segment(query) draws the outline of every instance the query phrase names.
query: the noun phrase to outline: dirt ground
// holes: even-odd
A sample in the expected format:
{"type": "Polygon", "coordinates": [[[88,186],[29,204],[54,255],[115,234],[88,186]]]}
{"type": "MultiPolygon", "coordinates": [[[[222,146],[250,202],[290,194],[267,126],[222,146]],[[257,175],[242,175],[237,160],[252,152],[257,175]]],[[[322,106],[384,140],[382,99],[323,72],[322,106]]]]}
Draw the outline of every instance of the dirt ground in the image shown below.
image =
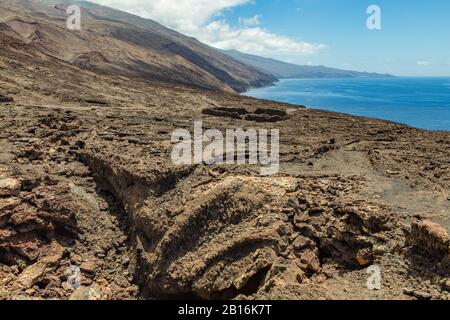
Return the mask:
{"type": "Polygon", "coordinates": [[[135,80],[94,73],[32,51],[15,40],[3,37],[0,52],[0,95],[11,98],[0,102],[0,299],[163,299],[184,298],[217,299],[449,299],[450,133],[424,131],[393,123],[259,100],[235,95],[135,80]],[[280,130],[280,171],[276,176],[262,177],[257,166],[219,165],[175,166],[170,159],[172,131],[181,128],[193,131],[193,121],[202,120],[204,128],[263,128],[280,130]],[[372,291],[367,285],[373,265],[380,267],[381,289],[372,291]],[[80,286],[75,289],[70,284],[72,267],[80,267],[80,286]]]}

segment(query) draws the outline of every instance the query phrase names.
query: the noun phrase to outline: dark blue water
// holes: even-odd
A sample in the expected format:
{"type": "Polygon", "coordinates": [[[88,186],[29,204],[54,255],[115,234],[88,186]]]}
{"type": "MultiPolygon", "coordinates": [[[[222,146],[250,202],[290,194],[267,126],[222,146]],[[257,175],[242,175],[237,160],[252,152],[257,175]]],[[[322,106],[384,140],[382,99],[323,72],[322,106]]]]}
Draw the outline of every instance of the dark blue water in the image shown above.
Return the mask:
{"type": "Polygon", "coordinates": [[[254,97],[304,105],[313,108],[335,111],[344,113],[388,120],[406,124],[414,127],[431,130],[450,130],[450,78],[390,78],[388,79],[317,79],[281,80],[276,86],[251,90],[245,94],[254,97]]]}

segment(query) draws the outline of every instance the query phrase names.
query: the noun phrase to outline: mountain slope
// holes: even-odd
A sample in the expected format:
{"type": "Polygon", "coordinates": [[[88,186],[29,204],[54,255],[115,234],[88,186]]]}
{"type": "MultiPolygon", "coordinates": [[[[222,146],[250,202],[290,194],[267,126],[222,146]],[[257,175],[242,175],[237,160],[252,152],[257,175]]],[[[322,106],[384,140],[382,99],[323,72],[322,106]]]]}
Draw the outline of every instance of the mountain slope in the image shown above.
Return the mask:
{"type": "Polygon", "coordinates": [[[234,50],[224,50],[223,52],[231,57],[248,65],[254,67],[262,72],[271,74],[280,79],[311,78],[356,78],[379,77],[391,77],[391,75],[386,75],[374,73],[362,72],[343,70],[321,66],[304,66],[287,63],[268,58],[247,54],[234,50]]]}
{"type": "Polygon", "coordinates": [[[82,8],[81,30],[73,31],[66,28],[66,8],[69,2],[64,0],[48,1],[4,0],[0,4],[0,32],[12,36],[45,53],[71,63],[85,69],[150,80],[188,85],[217,90],[242,92],[251,87],[271,84],[276,80],[274,76],[263,73],[193,39],[166,28],[155,22],[116,10],[86,2],[74,2],[82,8]]]}

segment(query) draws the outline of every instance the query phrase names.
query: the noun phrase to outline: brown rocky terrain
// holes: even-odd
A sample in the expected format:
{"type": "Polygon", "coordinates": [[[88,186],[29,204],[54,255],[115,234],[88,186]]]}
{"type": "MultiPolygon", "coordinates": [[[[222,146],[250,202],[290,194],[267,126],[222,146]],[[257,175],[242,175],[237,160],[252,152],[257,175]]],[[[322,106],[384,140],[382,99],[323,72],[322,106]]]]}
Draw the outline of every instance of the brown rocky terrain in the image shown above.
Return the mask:
{"type": "Polygon", "coordinates": [[[0,32],[7,34],[28,44],[36,50],[71,63],[85,69],[95,70],[103,73],[124,75],[130,77],[174,83],[232,92],[242,92],[253,86],[269,85],[276,81],[275,77],[261,72],[191,38],[164,27],[156,22],[119,11],[86,2],[58,0],[46,0],[41,3],[37,0],[1,0],[0,5],[0,32]],[[66,11],[68,4],[77,3],[81,8],[81,30],[70,30],[65,26],[68,15],[66,11]]]}
{"type": "Polygon", "coordinates": [[[205,90],[104,73],[86,66],[78,66],[39,50],[29,43],[4,32],[0,34],[0,299],[158,299],[171,298],[232,299],[449,299],[449,289],[450,133],[419,130],[398,124],[243,97],[232,93],[205,90]],[[258,167],[247,165],[208,165],[175,166],[171,161],[171,133],[180,127],[192,131],[195,120],[202,120],[205,128],[263,128],[280,130],[280,171],[276,176],[260,177],[258,167]],[[382,282],[381,290],[368,290],[366,283],[370,276],[367,271],[373,264],[380,267],[382,282]],[[79,266],[82,285],[75,290],[69,286],[70,267],[79,266]]]}

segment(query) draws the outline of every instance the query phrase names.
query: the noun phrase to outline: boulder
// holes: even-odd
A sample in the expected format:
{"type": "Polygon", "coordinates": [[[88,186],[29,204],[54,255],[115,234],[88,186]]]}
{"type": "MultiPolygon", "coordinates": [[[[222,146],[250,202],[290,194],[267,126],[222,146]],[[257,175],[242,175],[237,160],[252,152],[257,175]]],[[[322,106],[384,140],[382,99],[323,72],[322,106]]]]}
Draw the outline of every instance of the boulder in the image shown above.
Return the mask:
{"type": "Polygon", "coordinates": [[[4,179],[0,179],[0,197],[17,195],[20,192],[21,186],[20,182],[18,180],[10,178],[2,178],[4,179]]]}
{"type": "Polygon", "coordinates": [[[18,282],[25,288],[30,288],[44,278],[47,274],[53,270],[58,267],[59,262],[63,256],[65,250],[62,246],[55,242],[52,245],[52,246],[48,255],[34,264],[28,267],[19,275],[18,282]]]}
{"type": "Polygon", "coordinates": [[[111,291],[108,287],[97,285],[99,284],[94,284],[88,287],[82,286],[78,288],[74,291],[73,292],[69,298],[69,300],[81,301],[96,300],[106,300],[110,299],[111,291]]]}
{"type": "Polygon", "coordinates": [[[419,251],[426,254],[429,257],[433,259],[437,259],[441,260],[448,257],[449,253],[450,237],[446,229],[438,224],[426,220],[424,221],[413,223],[410,234],[408,236],[407,242],[409,246],[415,247],[419,251]]]}

